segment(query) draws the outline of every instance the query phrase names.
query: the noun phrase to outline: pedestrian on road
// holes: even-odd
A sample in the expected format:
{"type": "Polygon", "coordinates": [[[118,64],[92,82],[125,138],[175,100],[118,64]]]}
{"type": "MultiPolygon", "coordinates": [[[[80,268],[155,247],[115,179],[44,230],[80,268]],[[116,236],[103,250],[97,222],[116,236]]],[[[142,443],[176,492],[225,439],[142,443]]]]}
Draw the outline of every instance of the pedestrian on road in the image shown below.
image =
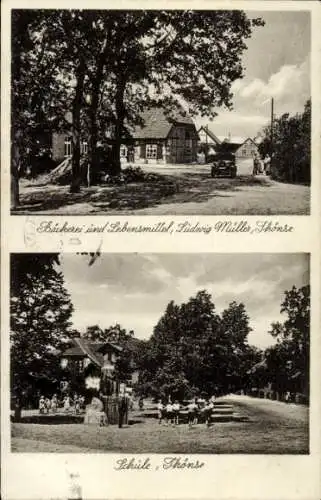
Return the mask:
{"type": "Polygon", "coordinates": [[[264,167],[264,174],[267,175],[270,173],[270,169],[271,159],[269,155],[267,154],[266,154],[263,161],[264,167]]]}

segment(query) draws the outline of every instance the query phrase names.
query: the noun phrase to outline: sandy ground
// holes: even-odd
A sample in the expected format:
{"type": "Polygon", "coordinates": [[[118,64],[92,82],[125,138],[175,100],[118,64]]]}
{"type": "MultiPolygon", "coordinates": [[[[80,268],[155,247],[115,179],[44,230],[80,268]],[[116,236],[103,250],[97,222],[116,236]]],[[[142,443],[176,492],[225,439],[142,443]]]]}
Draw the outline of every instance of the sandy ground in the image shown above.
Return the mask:
{"type": "Polygon", "coordinates": [[[156,173],[162,176],[164,187],[157,183],[146,185],[139,183],[122,186],[94,186],[90,188],[82,188],[81,193],[70,195],[68,186],[43,185],[39,186],[25,180],[21,181],[21,207],[13,214],[76,215],[242,215],[308,215],[310,208],[310,187],[276,182],[263,175],[252,177],[252,161],[246,160],[238,163],[238,175],[236,179],[212,179],[210,173],[210,165],[142,165],[145,171],[156,173]],[[166,186],[177,186],[177,189],[166,192],[166,186]]]}

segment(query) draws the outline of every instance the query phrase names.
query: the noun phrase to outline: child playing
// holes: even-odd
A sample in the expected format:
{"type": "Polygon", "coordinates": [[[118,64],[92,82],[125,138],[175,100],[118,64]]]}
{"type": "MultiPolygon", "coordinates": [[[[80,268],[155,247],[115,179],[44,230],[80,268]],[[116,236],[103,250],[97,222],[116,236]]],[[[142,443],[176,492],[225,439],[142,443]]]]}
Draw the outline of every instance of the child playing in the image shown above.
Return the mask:
{"type": "Polygon", "coordinates": [[[164,416],[165,416],[165,408],[161,400],[159,400],[158,403],[157,407],[158,413],[158,423],[161,424],[164,416]]]}
{"type": "Polygon", "coordinates": [[[40,396],[39,403],[39,413],[41,414],[45,413],[45,398],[42,396],[40,396]]]}
{"type": "Polygon", "coordinates": [[[178,401],[176,400],[173,405],[173,414],[174,424],[177,425],[179,424],[179,417],[180,405],[178,401]]]}
{"type": "Polygon", "coordinates": [[[170,400],[166,406],[166,421],[167,425],[168,423],[172,424],[173,422],[173,406],[170,400]]]}
{"type": "Polygon", "coordinates": [[[214,407],[214,405],[212,401],[210,399],[205,406],[204,409],[204,417],[206,426],[209,427],[210,425],[211,418],[214,407]]]}
{"type": "Polygon", "coordinates": [[[198,407],[196,403],[196,401],[192,401],[192,402],[188,404],[188,424],[191,429],[192,425],[197,424],[198,418],[198,407]]]}

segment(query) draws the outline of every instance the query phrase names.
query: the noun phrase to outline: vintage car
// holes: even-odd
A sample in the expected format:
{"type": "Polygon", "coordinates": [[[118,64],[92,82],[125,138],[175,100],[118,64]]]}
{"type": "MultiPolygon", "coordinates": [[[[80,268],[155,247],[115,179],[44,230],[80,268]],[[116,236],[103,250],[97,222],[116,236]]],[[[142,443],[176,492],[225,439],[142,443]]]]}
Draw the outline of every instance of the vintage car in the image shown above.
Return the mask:
{"type": "Polygon", "coordinates": [[[236,165],[235,156],[233,153],[225,152],[223,153],[217,153],[214,158],[212,163],[211,172],[211,177],[226,177],[235,178],[237,174],[237,169],[236,165]]]}

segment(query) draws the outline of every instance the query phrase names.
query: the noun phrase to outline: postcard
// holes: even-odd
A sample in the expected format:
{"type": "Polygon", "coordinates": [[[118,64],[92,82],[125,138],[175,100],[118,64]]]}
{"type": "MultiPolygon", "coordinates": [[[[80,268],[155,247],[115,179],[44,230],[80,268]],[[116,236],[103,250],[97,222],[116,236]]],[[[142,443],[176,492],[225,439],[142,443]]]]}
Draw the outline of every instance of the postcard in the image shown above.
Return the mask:
{"type": "Polygon", "coordinates": [[[231,1],[119,2],[116,6],[93,0],[90,5],[72,0],[52,2],[6,0],[2,8],[2,122],[1,375],[2,497],[6,500],[93,499],[316,500],[320,498],[320,293],[320,186],[320,35],[321,9],[318,2],[231,1]]]}

